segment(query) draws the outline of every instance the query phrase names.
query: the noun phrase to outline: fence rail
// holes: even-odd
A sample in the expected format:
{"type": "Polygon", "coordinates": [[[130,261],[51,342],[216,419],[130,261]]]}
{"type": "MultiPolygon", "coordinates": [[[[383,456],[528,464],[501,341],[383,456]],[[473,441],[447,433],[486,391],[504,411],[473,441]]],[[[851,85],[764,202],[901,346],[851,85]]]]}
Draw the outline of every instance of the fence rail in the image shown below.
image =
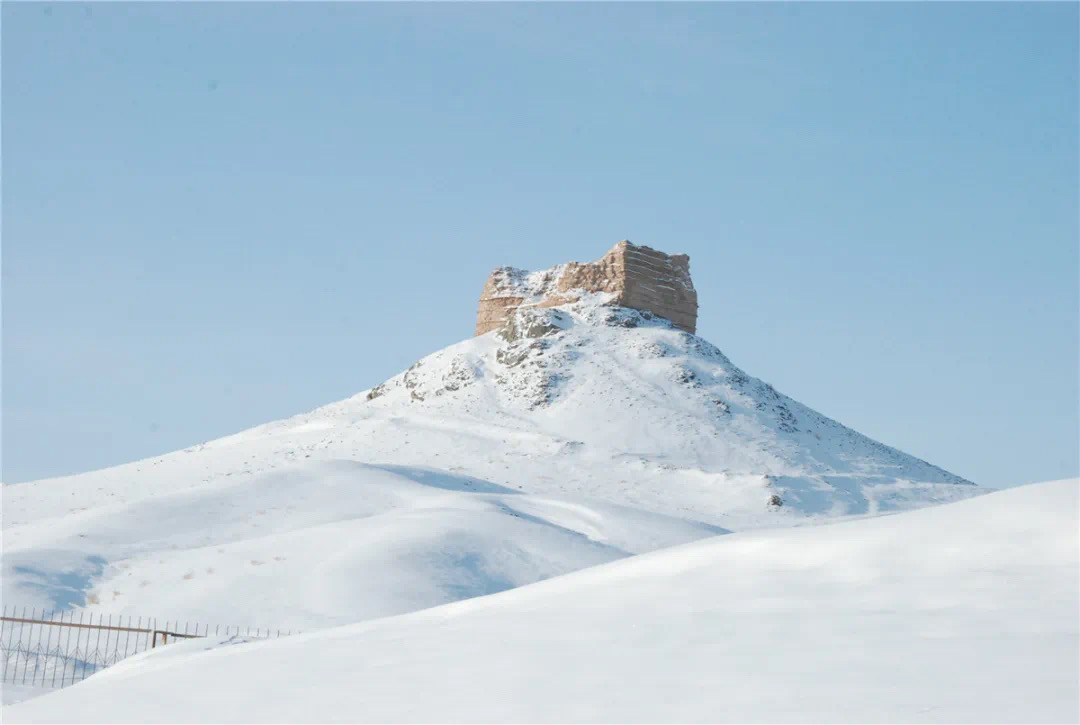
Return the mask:
{"type": "Polygon", "coordinates": [[[182,631],[179,621],[168,620],[161,626],[156,618],[128,616],[120,615],[98,614],[96,623],[94,613],[85,611],[37,611],[5,606],[0,621],[0,682],[47,687],[66,687],[135,654],[184,639],[211,637],[236,637],[264,639],[290,635],[293,631],[214,626],[212,634],[210,624],[185,622],[182,631]]]}

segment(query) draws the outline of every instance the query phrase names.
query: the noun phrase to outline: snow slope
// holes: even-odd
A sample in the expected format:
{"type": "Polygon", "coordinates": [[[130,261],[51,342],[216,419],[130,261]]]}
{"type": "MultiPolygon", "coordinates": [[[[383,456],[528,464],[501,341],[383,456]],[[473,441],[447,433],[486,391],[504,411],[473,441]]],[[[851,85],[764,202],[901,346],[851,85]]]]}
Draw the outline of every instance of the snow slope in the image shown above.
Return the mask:
{"type": "Polygon", "coordinates": [[[228,646],[193,641],[127,661],[75,687],[4,709],[4,722],[311,722],[316,721],[843,722],[1076,722],[1080,716],[1080,553],[1078,480],[1020,487],[945,506],[827,525],[754,531],[713,538],[592,568],[507,592],[409,614],[275,641],[228,646]]]}
{"type": "Polygon", "coordinates": [[[97,612],[154,612],[158,618],[288,629],[309,629],[399,613],[502,590],[615,559],[724,532],[721,528],[609,504],[581,505],[521,493],[475,479],[418,468],[373,465],[341,460],[317,462],[221,484],[117,503],[5,530],[5,600],[33,607],[85,605],[97,612]]]}
{"type": "Polygon", "coordinates": [[[816,522],[840,515],[864,515],[956,500],[981,492],[967,481],[867,438],[807,408],[739,370],[714,346],[647,314],[607,306],[596,296],[565,307],[517,312],[504,329],[439,351],[381,385],[342,402],[168,455],[87,474],[3,487],[3,601],[31,607],[76,608],[223,624],[305,630],[416,609],[529,583],[629,555],[677,544],[723,531],[816,522]]]}

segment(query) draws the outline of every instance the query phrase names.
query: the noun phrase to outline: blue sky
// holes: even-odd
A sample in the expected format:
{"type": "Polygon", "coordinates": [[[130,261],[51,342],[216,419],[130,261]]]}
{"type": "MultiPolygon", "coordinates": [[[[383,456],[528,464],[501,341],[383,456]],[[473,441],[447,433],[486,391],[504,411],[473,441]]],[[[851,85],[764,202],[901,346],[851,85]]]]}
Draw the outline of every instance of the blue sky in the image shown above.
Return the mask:
{"type": "Polygon", "coordinates": [[[3,258],[3,480],[9,482],[98,468],[176,449],[351,395],[391,376],[426,354],[471,334],[479,290],[490,268],[505,264],[531,268],[595,259],[622,238],[689,255],[700,302],[699,332],[750,373],[853,428],[988,486],[1077,475],[1079,466],[1078,4],[260,4],[2,4],[3,258]]]}

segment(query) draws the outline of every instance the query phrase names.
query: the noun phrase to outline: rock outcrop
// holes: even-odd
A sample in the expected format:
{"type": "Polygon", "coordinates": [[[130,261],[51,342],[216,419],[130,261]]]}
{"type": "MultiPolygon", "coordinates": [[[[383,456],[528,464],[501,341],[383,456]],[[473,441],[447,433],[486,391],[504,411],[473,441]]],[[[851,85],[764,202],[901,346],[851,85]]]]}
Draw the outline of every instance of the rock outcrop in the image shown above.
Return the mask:
{"type": "Polygon", "coordinates": [[[691,280],[688,255],[670,255],[622,240],[598,261],[590,263],[572,262],[534,273],[510,267],[501,267],[492,272],[485,284],[480,297],[475,335],[481,335],[502,326],[512,312],[520,308],[546,308],[575,302],[585,295],[598,293],[610,295],[609,304],[641,310],[669,320],[677,327],[691,333],[696,332],[697,296],[691,280]]]}

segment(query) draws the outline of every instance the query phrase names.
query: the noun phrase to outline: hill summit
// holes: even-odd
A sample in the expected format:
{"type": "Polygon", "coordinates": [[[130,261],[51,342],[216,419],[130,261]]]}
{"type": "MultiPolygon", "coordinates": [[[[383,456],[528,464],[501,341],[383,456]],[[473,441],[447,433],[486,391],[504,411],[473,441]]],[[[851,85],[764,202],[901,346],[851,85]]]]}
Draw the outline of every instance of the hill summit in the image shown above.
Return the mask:
{"type": "Polygon", "coordinates": [[[0,570],[3,600],[49,609],[91,605],[110,613],[183,613],[195,620],[305,629],[390,615],[507,589],[613,560],[731,531],[821,522],[831,517],[895,511],[976,496],[983,490],[931,464],[876,442],[794,400],[740,369],[718,348],[685,328],[695,320],[664,307],[662,280],[676,299],[693,300],[688,259],[625,243],[592,265],[565,265],[538,273],[496,271],[506,283],[488,331],[428,355],[381,384],[307,413],[154,458],[75,476],[3,487],[4,542],[0,570]]]}
{"type": "MultiPolygon", "coordinates": [[[[975,494],[969,481],[862,435],[788,397],[737,367],[715,346],[694,334],[698,305],[686,255],[670,255],[623,240],[594,264],[568,263],[534,273],[510,267],[496,268],[483,287],[475,337],[430,355],[365,394],[363,418],[418,416],[459,440],[445,455],[478,443],[487,462],[480,468],[465,465],[472,475],[489,477],[501,467],[500,483],[562,495],[568,492],[621,503],[647,503],[650,509],[741,529],[765,511],[800,516],[860,514],[922,506],[975,494]],[[495,438],[497,454],[477,439],[495,438]],[[538,464],[535,476],[525,473],[538,464]]],[[[332,409],[343,410],[356,405],[348,401],[332,409]]]]}

